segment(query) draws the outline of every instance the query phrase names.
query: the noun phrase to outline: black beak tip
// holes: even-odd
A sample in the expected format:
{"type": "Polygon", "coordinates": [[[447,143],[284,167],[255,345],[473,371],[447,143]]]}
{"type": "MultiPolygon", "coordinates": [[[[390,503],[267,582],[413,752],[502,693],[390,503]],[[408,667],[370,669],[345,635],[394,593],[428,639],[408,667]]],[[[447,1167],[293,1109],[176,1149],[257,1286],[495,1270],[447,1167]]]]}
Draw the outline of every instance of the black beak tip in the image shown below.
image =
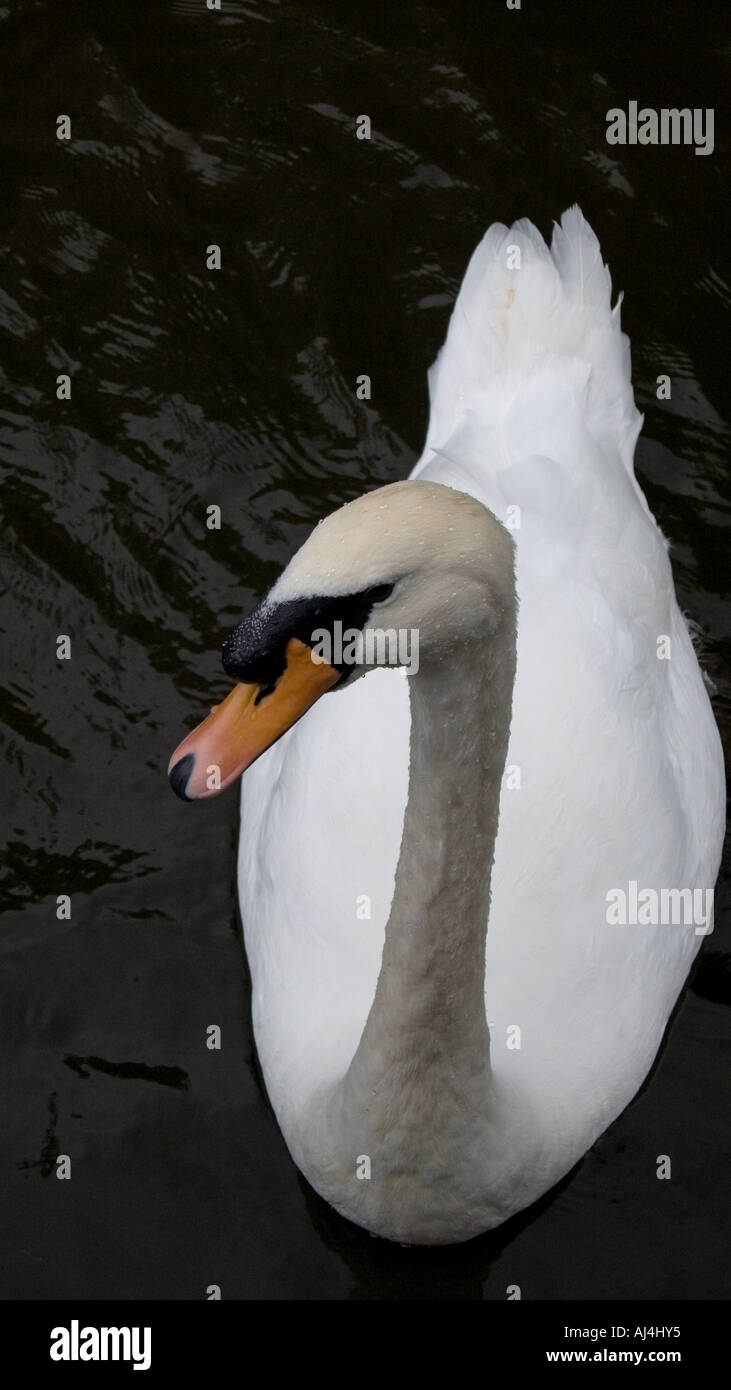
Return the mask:
{"type": "Polygon", "coordinates": [[[188,753],[177,762],[170,770],[168,775],[171,786],[176,795],[185,801],[194,800],[185,793],[189,779],[192,773],[196,755],[188,753]]]}

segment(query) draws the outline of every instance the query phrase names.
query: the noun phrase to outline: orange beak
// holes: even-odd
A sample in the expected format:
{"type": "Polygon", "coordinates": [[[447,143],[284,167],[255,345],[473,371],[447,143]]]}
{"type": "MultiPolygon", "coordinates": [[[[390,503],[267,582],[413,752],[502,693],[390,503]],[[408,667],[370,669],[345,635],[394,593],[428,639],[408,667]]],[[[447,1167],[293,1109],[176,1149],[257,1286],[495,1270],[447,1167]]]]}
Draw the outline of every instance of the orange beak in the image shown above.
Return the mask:
{"type": "Polygon", "coordinates": [[[314,704],[316,700],[341,679],[341,673],[327,663],[314,658],[311,649],[297,638],[290,638],[285,650],[286,666],[271,693],[258,700],[260,686],[238,683],[219,706],[180,743],[170,759],[168,775],[175,792],[185,800],[209,798],[231,784],[314,704]]]}

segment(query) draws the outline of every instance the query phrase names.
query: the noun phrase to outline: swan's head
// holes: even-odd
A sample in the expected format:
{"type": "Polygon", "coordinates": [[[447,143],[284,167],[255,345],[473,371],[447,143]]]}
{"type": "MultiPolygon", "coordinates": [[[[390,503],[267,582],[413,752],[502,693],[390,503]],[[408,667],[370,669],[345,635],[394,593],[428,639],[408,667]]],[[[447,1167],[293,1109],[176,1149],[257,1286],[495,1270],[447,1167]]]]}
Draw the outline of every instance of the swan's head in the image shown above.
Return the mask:
{"type": "Polygon", "coordinates": [[[515,621],[513,549],[509,535],[488,510],[474,498],[434,482],[410,481],[392,484],[354,500],[320,522],[259,606],[229,637],[223,647],[223,668],[237,683],[232,692],[177,748],[168,766],[172,787],[183,799],[207,798],[231,783],[321,696],[362,676],[374,665],[406,665],[411,674],[450,659],[458,645],[473,644],[476,661],[485,660],[485,646],[503,624],[515,621]]]}

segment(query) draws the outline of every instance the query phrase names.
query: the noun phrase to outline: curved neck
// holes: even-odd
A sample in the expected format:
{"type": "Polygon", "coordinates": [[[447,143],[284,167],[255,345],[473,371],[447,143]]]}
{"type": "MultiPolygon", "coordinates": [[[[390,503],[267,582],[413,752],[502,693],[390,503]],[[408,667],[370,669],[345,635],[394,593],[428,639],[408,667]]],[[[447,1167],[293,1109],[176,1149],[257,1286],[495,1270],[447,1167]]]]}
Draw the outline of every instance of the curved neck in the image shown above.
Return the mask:
{"type": "Polygon", "coordinates": [[[409,787],[399,863],[375,998],[352,1062],[328,1102],[324,1131],[337,1170],[320,1190],[344,1213],[368,1226],[368,1210],[388,1199],[399,1208],[420,1202],[417,1190],[428,1188],[427,1208],[444,1180],[460,1191],[459,1169],[468,1187],[474,1179],[475,1158],[502,1122],[489,1068],[489,1032],[485,1017],[485,943],[503,768],[507,753],[516,653],[513,613],[509,613],[495,638],[454,648],[442,662],[423,664],[411,681],[411,731],[409,787]],[[381,1181],[352,1181],[357,1155],[369,1155],[381,1181]]]}
{"type": "Polygon", "coordinates": [[[395,888],[375,997],[357,1049],[345,1076],[308,1102],[308,1120],[297,1148],[297,1161],[323,1196],[345,1216],[390,1238],[435,1243],[473,1235],[499,1220],[500,1175],[511,1158],[515,1122],[521,1123],[520,1112],[491,1076],[484,994],[485,948],[502,775],[507,754],[515,664],[515,613],[505,611],[496,635],[454,648],[440,663],[423,663],[411,682],[411,730],[409,789],[395,888]],[[498,1176],[494,1198],[488,1180],[491,1161],[498,1176]]]}
{"type": "Polygon", "coordinates": [[[359,1045],[342,1086],[342,1101],[354,1118],[367,1097],[368,1113],[407,1106],[410,1098],[423,1102],[425,1124],[434,1127],[436,1110],[486,1098],[489,1078],[489,1040],[484,1001],[485,947],[502,774],[507,753],[515,663],[514,617],[511,613],[489,643],[474,642],[454,649],[443,661],[424,664],[410,682],[411,722],[409,789],[400,855],[376,995],[359,1045]]]}

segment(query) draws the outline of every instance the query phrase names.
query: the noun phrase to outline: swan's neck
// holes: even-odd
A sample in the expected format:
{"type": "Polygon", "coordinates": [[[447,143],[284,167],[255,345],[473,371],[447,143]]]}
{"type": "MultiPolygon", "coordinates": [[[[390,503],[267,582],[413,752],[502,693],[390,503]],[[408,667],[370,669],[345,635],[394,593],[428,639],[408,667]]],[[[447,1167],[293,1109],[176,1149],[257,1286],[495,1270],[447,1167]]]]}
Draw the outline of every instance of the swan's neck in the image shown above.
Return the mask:
{"type": "Polygon", "coordinates": [[[503,641],[503,651],[490,650],[488,670],[481,648],[461,649],[449,659],[422,668],[410,681],[411,719],[409,791],[392,908],[386,932],[381,970],[374,1002],[348,1077],[374,1086],[428,1083],[430,1089],[484,1075],[489,1059],[489,1038],[484,1007],[484,967],[492,866],[502,777],[507,750],[514,665],[514,642],[503,641]]]}
{"type": "Polygon", "coordinates": [[[317,1185],[341,1211],[365,1225],[376,1224],[398,1236],[408,1206],[425,1215],[433,1208],[437,1227],[425,1226],[425,1237],[437,1239],[455,1193],[470,1187],[489,1136],[502,1128],[501,1107],[492,1087],[484,996],[485,948],[501,782],[507,751],[515,661],[514,617],[511,613],[486,648],[471,642],[440,662],[424,664],[411,680],[411,733],[409,791],[394,894],[375,997],[357,1050],[342,1082],[330,1094],[322,1124],[329,1152],[330,1179],[317,1185]],[[367,1157],[372,1165],[371,1180],[355,1182],[357,1163],[367,1157]],[[452,1197],[439,1198],[446,1186],[452,1197]]]}

